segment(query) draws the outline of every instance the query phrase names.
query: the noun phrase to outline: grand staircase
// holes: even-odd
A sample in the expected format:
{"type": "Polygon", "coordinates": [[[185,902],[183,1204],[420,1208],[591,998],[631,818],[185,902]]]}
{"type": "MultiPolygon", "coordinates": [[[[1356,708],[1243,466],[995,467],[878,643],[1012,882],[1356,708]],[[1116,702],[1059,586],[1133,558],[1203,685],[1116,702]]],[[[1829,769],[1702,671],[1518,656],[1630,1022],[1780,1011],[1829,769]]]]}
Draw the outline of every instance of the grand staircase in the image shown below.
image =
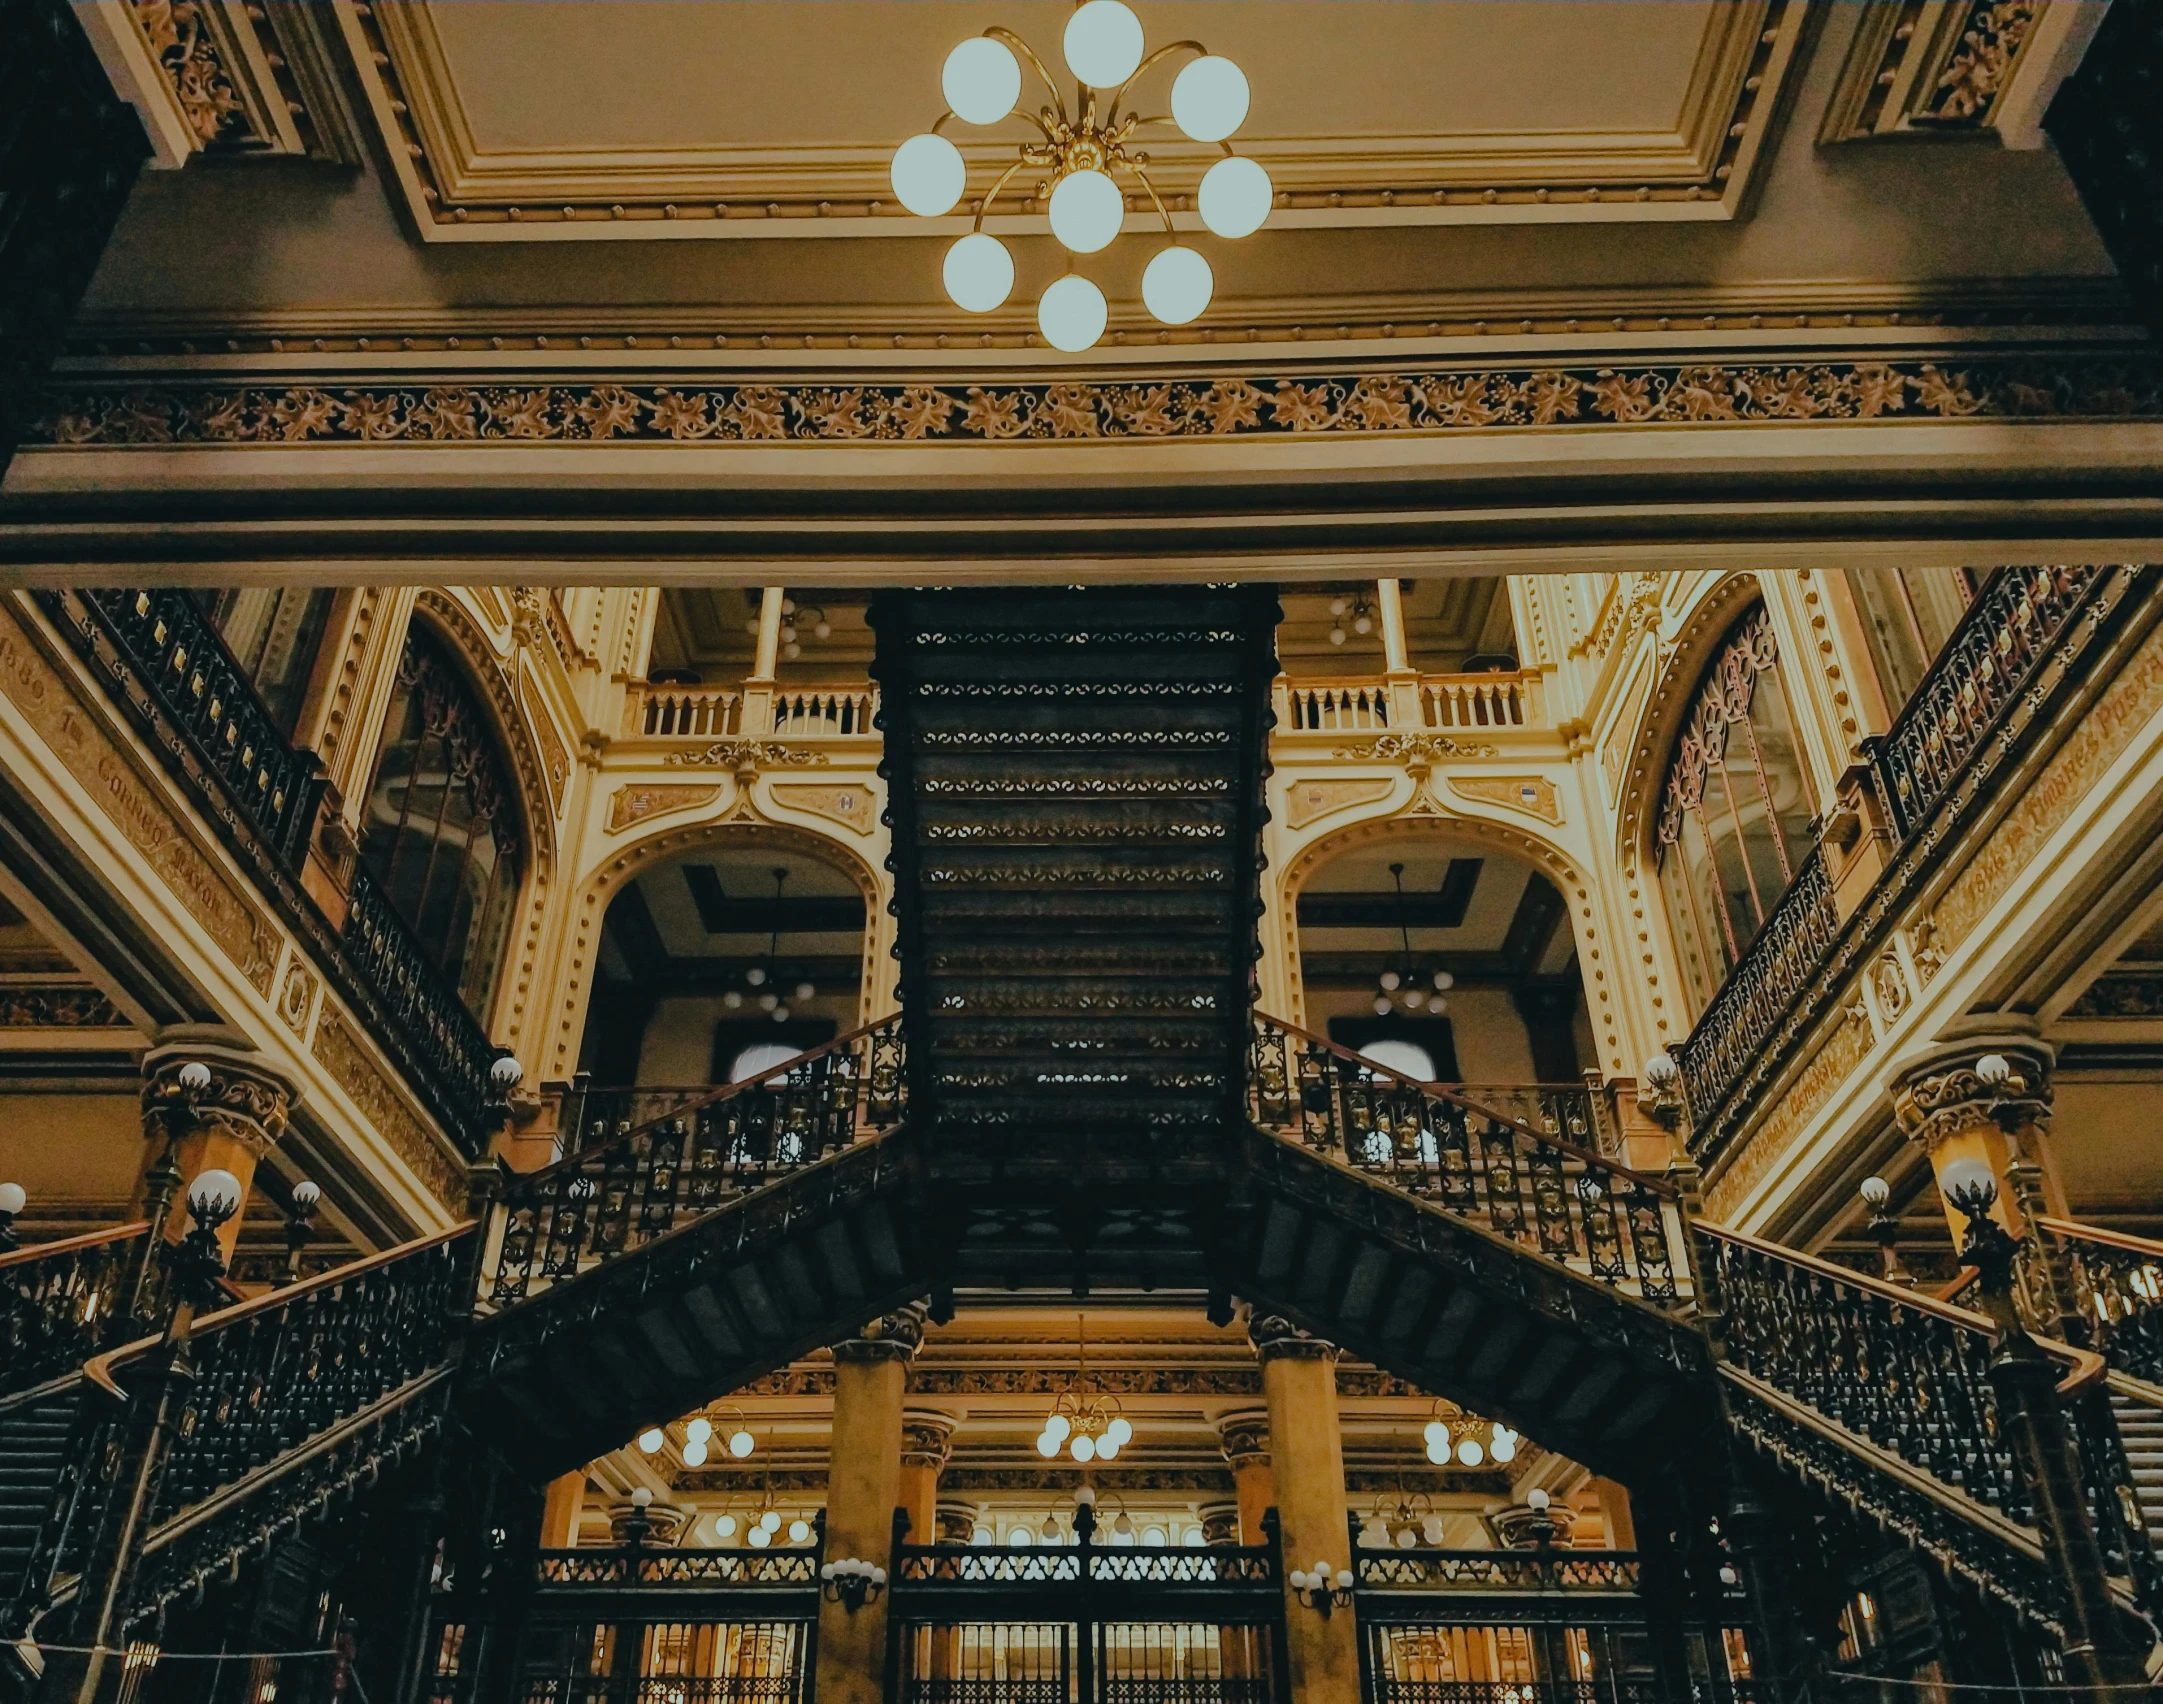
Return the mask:
{"type": "MultiPolygon", "coordinates": [[[[600,1139],[509,1185],[470,1224],[204,1318],[117,1631],[146,1622],[462,1429],[532,1482],[565,1471],[920,1296],[996,1287],[1112,1294],[1163,1287],[1244,1300],[1648,1492],[1762,1470],[1814,1505],[1920,1549],[1989,1604],[2056,1637],[2064,1626],[2033,1511],[1994,1403],[1986,1319],[1695,1220],[1668,1182],[1629,1171],[1538,1105],[1498,1105],[1404,1079],[1250,1009],[1273,600],[1263,592],[1212,590],[887,595],[876,604],[904,1016],[600,1139]]],[[[0,1634],[80,1630],[83,1563],[111,1531],[118,1486],[97,1473],[157,1385],[156,1339],[109,1345],[71,1385],[0,1410],[0,1486],[20,1486],[11,1551],[21,1578],[0,1634]],[[27,1534],[65,1425],[58,1489],[27,1534]]],[[[2140,1486],[2156,1437],[2127,1421],[2082,1441],[2083,1487],[2127,1625],[2159,1605],[2145,1522],[2129,1518],[2111,1475],[2121,1432],[2140,1486]]]]}

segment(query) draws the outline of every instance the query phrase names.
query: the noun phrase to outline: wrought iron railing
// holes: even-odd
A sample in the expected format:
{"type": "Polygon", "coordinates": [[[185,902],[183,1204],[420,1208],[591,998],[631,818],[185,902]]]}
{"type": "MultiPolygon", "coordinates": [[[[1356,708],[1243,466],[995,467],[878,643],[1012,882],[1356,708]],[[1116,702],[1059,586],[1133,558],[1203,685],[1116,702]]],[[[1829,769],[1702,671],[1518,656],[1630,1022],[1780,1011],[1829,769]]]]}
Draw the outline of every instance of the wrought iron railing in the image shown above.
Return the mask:
{"type": "Polygon", "coordinates": [[[1248,1112],[1261,1128],[1333,1157],[1597,1281],[1630,1290],[1658,1306],[1677,1304],[1688,1267],[1682,1220],[1673,1189],[1593,1152],[1596,1110],[1589,1090],[1557,1087],[1504,1093],[1491,1105],[1486,1090],[1457,1091],[1409,1079],[1274,1017],[1256,1016],[1248,1071],[1248,1112]]]}
{"type": "MultiPolygon", "coordinates": [[[[133,1584],[115,1632],[196,1591],[313,1513],[336,1503],[439,1431],[448,1407],[451,1336],[470,1309],[475,1227],[470,1222],[195,1320],[185,1346],[190,1373],[172,1396],[166,1425],[155,1433],[133,1562],[121,1564],[133,1584]]],[[[65,1472],[26,1571],[30,1592],[70,1598],[77,1574],[122,1517],[133,1475],[122,1471],[134,1404],[159,1401],[154,1385],[165,1377],[158,1337],[146,1337],[93,1358],[84,1369],[93,1398],[82,1407],[65,1472]]]]}
{"type": "Polygon", "coordinates": [[[123,1279],[150,1226],[141,1221],[0,1255],[0,1396],[28,1389],[75,1370],[110,1337],[123,1279]]]}
{"type": "MultiPolygon", "coordinates": [[[[288,867],[299,867],[325,786],[315,754],[292,746],[265,709],[249,676],[237,665],[209,618],[189,594],[177,588],[141,589],[101,588],[78,592],[79,606],[129,666],[119,685],[145,691],[192,746],[195,758],[218,777],[231,806],[288,867]]],[[[47,608],[61,621],[70,619],[65,603],[49,593],[47,608]]]]}
{"type": "MultiPolygon", "coordinates": [[[[2062,1299],[2085,1321],[2088,1342],[2116,1369],[2163,1387],[2163,1242],[2046,1216],[2035,1223],[2053,1246],[2048,1252],[2032,1237],[2023,1241],[2022,1253],[2031,1258],[2054,1252],[2072,1294],[2062,1299]]],[[[2022,1285],[2024,1291],[2045,1286],[2022,1285]]]]}
{"type": "MultiPolygon", "coordinates": [[[[2027,1529],[2036,1525],[2026,1470],[2016,1456],[1989,1373],[1995,1339],[1989,1317],[1807,1255],[1699,1221],[1708,1284],[1721,1299],[1728,1365],[1973,1503],[2027,1529]]],[[[2060,1389],[2071,1398],[2084,1496],[2108,1570],[2126,1580],[2143,1604],[2159,1603],[2157,1567],[2108,1405],[2084,1399],[2098,1390],[2104,1364],[2090,1352],[2047,1341],[2045,1346],[2068,1370],[2060,1389]]]]}
{"type": "Polygon", "coordinates": [[[419,1087],[435,1089],[436,1111],[469,1157],[478,1157],[486,1145],[494,1094],[489,1075],[498,1053],[452,983],[389,900],[365,864],[355,864],[342,943],[349,960],[378,997],[408,1056],[399,1061],[419,1087]]]}
{"type": "Polygon", "coordinates": [[[820,1160],[866,1135],[898,1126],[907,1107],[903,1034],[898,1017],[862,1028],[745,1081],[719,1087],[659,1118],[611,1134],[542,1170],[515,1179],[497,1205],[494,1262],[489,1293],[499,1304],[514,1301],[660,1237],[678,1226],[820,1160]]]}
{"type": "Polygon", "coordinates": [[[1556,1592],[1635,1593],[1641,1576],[1636,1552],[1562,1548],[1458,1550],[1413,1547],[1399,1550],[1355,1549],[1353,1557],[1356,1591],[1438,1591],[1483,1593],[1556,1592]]]}
{"type": "Polygon", "coordinates": [[[946,1586],[1054,1586],[1084,1583],[1144,1587],[1211,1586],[1275,1587],[1277,1576],[1273,1549],[1267,1546],[1129,1547],[1081,1544],[1032,1546],[962,1545],[900,1546],[895,1577],[897,1587],[936,1584],[946,1586]]]}
{"type": "MultiPolygon", "coordinates": [[[[1966,784],[2003,755],[2015,713],[2032,699],[2046,664],[2068,652],[2079,626],[2099,627],[2117,571],[2094,566],[2004,568],[1997,572],[1969,608],[1886,736],[1866,743],[1876,789],[1902,847],[1926,830],[1966,784]]],[[[1763,1078],[1768,1050],[1819,987],[1844,931],[1820,850],[1813,848],[1796,871],[1794,879],[1686,1038],[1674,1050],[1693,1120],[1692,1151],[1707,1160],[1725,1143],[1735,1124],[1727,1109],[1746,1079],[1763,1078]]]]}
{"type": "Polygon", "coordinates": [[[736,1589],[819,1589],[820,1552],[816,1549],[684,1548],[643,1545],[540,1550],[536,1566],[536,1582],[544,1588],[622,1588],[652,1586],[709,1586],[736,1589]]]}

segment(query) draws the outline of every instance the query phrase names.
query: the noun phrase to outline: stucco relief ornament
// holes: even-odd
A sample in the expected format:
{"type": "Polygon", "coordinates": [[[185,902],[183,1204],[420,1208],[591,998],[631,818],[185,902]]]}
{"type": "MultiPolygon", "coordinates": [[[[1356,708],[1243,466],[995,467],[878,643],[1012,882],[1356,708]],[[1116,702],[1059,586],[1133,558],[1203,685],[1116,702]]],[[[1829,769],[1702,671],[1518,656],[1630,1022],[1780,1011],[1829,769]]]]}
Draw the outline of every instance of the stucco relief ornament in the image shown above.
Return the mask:
{"type": "Polygon", "coordinates": [[[806,751],[775,742],[741,738],[730,738],[713,742],[699,751],[671,753],[665,761],[670,766],[732,768],[740,779],[749,779],[763,768],[825,765],[829,760],[826,754],[806,751]]]}
{"type": "Polygon", "coordinates": [[[1916,1070],[1894,1088],[1891,1101],[1902,1133],[1928,1153],[1949,1137],[1992,1123],[2010,1135],[2048,1119],[2051,1101],[2046,1058],[2024,1051],[1984,1053],[1971,1064],[1963,1061],[1916,1070]]]}
{"type": "MultiPolygon", "coordinates": [[[[1227,142],[1246,120],[1251,92],[1239,66],[1188,39],[1146,53],[1142,22],[1122,0],[1088,0],[1068,16],[1062,38],[1064,60],[1078,82],[1074,110],[1040,57],[1018,34],[996,26],[956,47],[945,61],[940,82],[949,107],[928,130],[900,144],[890,174],[902,206],[922,217],[952,214],[967,190],[968,162],[943,131],[950,120],[987,128],[1017,117],[1036,130],[974,206],[974,226],[947,251],[942,274],[950,299],[967,312],[988,313],[1005,304],[1015,285],[1014,256],[983,222],[1016,174],[1030,172],[1018,212],[1046,214],[1052,236],[1074,257],[1105,250],[1123,231],[1130,207],[1120,176],[1138,185],[1169,240],[1145,268],[1140,289],[1149,314],[1165,325],[1189,324],[1207,309],[1213,293],[1213,271],[1201,252],[1184,244],[1148,170],[1151,156],[1134,144],[1138,130],[1164,125],[1224,153],[1203,173],[1191,199],[1204,228],[1227,241],[1249,236],[1266,221],[1276,193],[1266,171],[1227,142]],[[1129,90],[1155,67],[1183,54],[1192,56],[1170,85],[1168,117],[1121,110],[1129,90]],[[1021,109],[1025,60],[1051,99],[1034,113],[1021,109]]],[[[1070,266],[1038,299],[1038,325],[1046,343],[1074,353],[1099,342],[1110,308],[1100,286],[1070,266]]]]}

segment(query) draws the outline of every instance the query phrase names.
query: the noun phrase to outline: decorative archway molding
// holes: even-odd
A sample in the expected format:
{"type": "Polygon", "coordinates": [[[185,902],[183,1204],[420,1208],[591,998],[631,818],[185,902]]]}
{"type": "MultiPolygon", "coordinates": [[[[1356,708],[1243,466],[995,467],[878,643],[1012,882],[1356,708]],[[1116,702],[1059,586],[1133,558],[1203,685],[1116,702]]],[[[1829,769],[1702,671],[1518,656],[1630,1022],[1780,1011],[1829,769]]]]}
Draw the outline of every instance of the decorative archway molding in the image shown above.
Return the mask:
{"type": "Polygon", "coordinates": [[[552,1033],[547,1044],[547,1078],[565,1078],[575,1064],[591,997],[592,975],[607,909],[619,892],[642,871],[690,853],[719,847],[769,847],[794,851],[840,870],[856,883],[865,905],[858,1021],[866,1023],[894,1009],[893,987],[879,983],[876,972],[886,962],[884,916],[878,877],[858,851],[837,838],[798,826],[736,820],[663,828],[624,844],[584,875],[571,913],[569,937],[563,952],[552,1033]]]}

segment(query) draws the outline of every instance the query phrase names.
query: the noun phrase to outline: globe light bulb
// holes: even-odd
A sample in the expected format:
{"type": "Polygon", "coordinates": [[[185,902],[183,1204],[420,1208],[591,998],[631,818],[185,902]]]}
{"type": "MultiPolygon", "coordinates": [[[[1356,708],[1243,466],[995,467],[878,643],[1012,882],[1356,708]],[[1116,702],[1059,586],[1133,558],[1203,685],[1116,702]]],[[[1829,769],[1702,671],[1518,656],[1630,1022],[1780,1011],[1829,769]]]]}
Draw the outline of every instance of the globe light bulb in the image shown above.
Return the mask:
{"type": "Polygon", "coordinates": [[[732,1514],[724,1513],[716,1517],[713,1524],[715,1533],[722,1539],[732,1538],[738,1530],[738,1521],[732,1514]]]}
{"type": "Polygon", "coordinates": [[[731,1010],[740,1009],[743,1004],[743,997],[740,991],[734,990],[729,990],[724,993],[723,998],[724,1006],[731,1010]]]}
{"type": "Polygon", "coordinates": [[[1373,1002],[1373,1009],[1378,1016],[1387,1016],[1393,1008],[1391,1002],[1387,995],[1378,995],[1373,1002]]]}
{"type": "Polygon", "coordinates": [[[1451,1459],[1451,1451],[1446,1437],[1440,1440],[1430,1440],[1427,1445],[1426,1454],[1430,1463],[1437,1465],[1448,1465],[1451,1459]]]}
{"type": "Polygon", "coordinates": [[[1171,325],[1184,325],[1199,317],[1209,305],[1213,292],[1213,274],[1205,257],[1198,250],[1175,245],[1159,252],[1145,269],[1142,284],[1143,301],[1151,314],[1160,322],[1171,325]]]}
{"type": "Polygon", "coordinates": [[[1459,1442],[1456,1453],[1458,1461],[1467,1467],[1479,1467],[1485,1459],[1485,1452],[1481,1444],[1475,1439],[1467,1437],[1459,1442]]]}
{"type": "Polygon", "coordinates": [[[1125,201],[1115,182],[1103,171],[1087,169],[1067,173],[1053,188],[1047,209],[1053,235],[1069,250],[1080,255],[1102,250],[1117,237],[1125,219],[1125,201]]]}
{"type": "Polygon", "coordinates": [[[1447,1429],[1445,1423],[1439,1419],[1428,1421],[1423,1431],[1424,1440],[1430,1445],[1447,1438],[1447,1429]]]}
{"type": "Polygon", "coordinates": [[[1387,970],[1382,973],[1379,979],[1380,985],[1384,990],[1395,991],[1401,986],[1401,977],[1399,973],[1393,970],[1387,970]]]}
{"type": "Polygon", "coordinates": [[[776,1004],[773,1008],[771,1013],[773,1021],[777,1023],[786,1023],[791,1017],[790,1008],[784,1004],[776,1004]]]}
{"type": "Polygon", "coordinates": [[[980,231],[962,237],[948,249],[943,265],[943,281],[949,297],[959,307],[968,312],[983,313],[997,309],[1010,297],[1016,273],[1011,253],[998,239],[980,231]]]}
{"type": "Polygon", "coordinates": [[[760,1524],[763,1529],[770,1533],[778,1530],[781,1524],[781,1518],[777,1511],[769,1509],[762,1514],[760,1524]]]}
{"type": "Polygon", "coordinates": [[[1061,1439],[1052,1436],[1048,1431],[1039,1435],[1036,1441],[1036,1447],[1040,1456],[1049,1459],[1057,1456],[1061,1446],[1061,1439]]]}
{"type": "Polygon", "coordinates": [[[1133,1436],[1133,1428],[1123,1415],[1112,1418],[1107,1429],[1106,1440],[1116,1447],[1123,1447],[1133,1436]]]}
{"type": "Polygon", "coordinates": [[[985,35],[961,42],[949,53],[942,69],[941,86],[945,100],[956,116],[973,125],[993,125],[1012,113],[1022,89],[1022,70],[1014,54],[1001,42],[985,35]]]}
{"type": "Polygon", "coordinates": [[[778,1004],[778,996],[770,991],[766,991],[759,996],[758,1004],[764,1010],[771,1012],[775,1010],[778,1004]]]}
{"type": "Polygon", "coordinates": [[[1428,1545],[1440,1547],[1446,1532],[1445,1524],[1441,1516],[1436,1514],[1426,1515],[1421,1524],[1421,1535],[1428,1545]]]}
{"type": "Polygon", "coordinates": [[[1067,65],[1081,82],[1094,89],[1116,89],[1137,70],[1144,53],[1144,33],[1139,17],[1121,0],[1089,0],[1069,17],[1061,41],[1067,65]]]}
{"type": "Polygon", "coordinates": [[[1432,979],[1434,988],[1438,991],[1446,991],[1454,986],[1454,977],[1452,973],[1446,970],[1437,970],[1432,979]]]}
{"type": "Polygon", "coordinates": [[[682,1452],[682,1460],[687,1467],[698,1467],[704,1465],[708,1458],[708,1447],[703,1441],[691,1440],[684,1445],[682,1452]]]}
{"type": "Polygon", "coordinates": [[[1077,1435],[1071,1439],[1068,1446],[1070,1454],[1076,1462],[1086,1463],[1095,1458],[1097,1452],[1095,1440],[1085,1435],[1077,1435]]]}
{"type": "Polygon", "coordinates": [[[1107,1436],[1097,1447],[1095,1454],[1098,1461],[1109,1461],[1115,1459],[1119,1453],[1121,1446],[1107,1436]]]}
{"type": "Polygon", "coordinates": [[[1348,599],[1339,597],[1332,600],[1328,606],[1329,612],[1333,617],[1344,615],[1350,607],[1348,599]]]}
{"type": "Polygon", "coordinates": [[[1046,1421],[1043,1430],[1044,1435],[1053,1439],[1055,1443],[1064,1441],[1072,1429],[1071,1422],[1065,1414],[1054,1413],[1046,1421]]]}
{"type": "Polygon", "coordinates": [[[1268,216],[1275,192],[1267,173],[1259,164],[1243,156],[1231,156],[1220,160],[1201,178],[1196,205],[1205,226],[1218,237],[1233,240],[1244,237],[1259,229],[1268,216]]]}
{"type": "Polygon", "coordinates": [[[1373,625],[1372,617],[1363,615],[1354,620],[1354,631],[1363,636],[1371,633],[1373,625]]]}
{"type": "Polygon", "coordinates": [[[1328,636],[1329,642],[1334,646],[1342,646],[1346,641],[1348,636],[1345,630],[1341,627],[1331,627],[1328,636]]]}
{"type": "Polygon", "coordinates": [[[762,986],[767,979],[767,970],[762,966],[753,965],[745,972],[745,981],[753,987],[762,986]]]}
{"type": "Polygon", "coordinates": [[[1408,1009],[1416,1010],[1424,1005],[1426,997],[1422,991],[1415,987],[1404,990],[1403,998],[1404,1002],[1408,1009]]]}
{"type": "Polygon", "coordinates": [[[966,165],[957,147],[945,138],[929,131],[909,138],[896,150],[889,175],[897,198],[908,211],[919,216],[936,217],[951,211],[961,198],[966,186],[966,165]]]}
{"type": "Polygon", "coordinates": [[[790,1540],[794,1543],[803,1544],[810,1538],[812,1529],[808,1521],[797,1519],[790,1523],[788,1533],[790,1540]]]}
{"type": "Polygon", "coordinates": [[[798,983],[793,992],[793,997],[800,1002],[808,1001],[814,998],[816,993],[814,985],[808,981],[798,983]]]}
{"type": "Polygon", "coordinates": [[[694,1418],[687,1423],[686,1434],[689,1441],[701,1444],[707,1443],[713,1435],[712,1423],[704,1416],[694,1418]]]}
{"type": "Polygon", "coordinates": [[[647,1429],[640,1434],[637,1441],[639,1449],[645,1454],[656,1454],[665,1444],[665,1434],[661,1428],[656,1427],[647,1429]]]}
{"type": "Polygon", "coordinates": [[[752,1455],[755,1445],[754,1438],[748,1430],[740,1429],[732,1433],[728,1441],[729,1454],[736,1459],[743,1459],[752,1455]]]}
{"type": "Polygon", "coordinates": [[[1498,1429],[1493,1438],[1491,1450],[1492,1457],[1497,1463],[1506,1464],[1512,1461],[1516,1454],[1516,1443],[1513,1436],[1498,1429]]]}
{"type": "Polygon", "coordinates": [[[1108,305],[1100,289],[1090,280],[1076,273],[1058,278],[1040,297],[1038,313],[1040,331],[1050,345],[1065,352],[1078,352],[1092,347],[1101,337],[1108,321],[1108,305]]]}
{"type": "Polygon", "coordinates": [[[1191,61],[1175,78],[1171,93],[1171,110],[1175,123],[1186,136],[1199,142],[1218,142],[1237,132],[1249,111],[1250,91],[1246,77],[1234,61],[1211,54],[1191,61]]]}
{"type": "Polygon", "coordinates": [[[756,1548],[765,1548],[771,1543],[771,1533],[762,1526],[754,1526],[747,1535],[749,1545],[756,1548]]]}

